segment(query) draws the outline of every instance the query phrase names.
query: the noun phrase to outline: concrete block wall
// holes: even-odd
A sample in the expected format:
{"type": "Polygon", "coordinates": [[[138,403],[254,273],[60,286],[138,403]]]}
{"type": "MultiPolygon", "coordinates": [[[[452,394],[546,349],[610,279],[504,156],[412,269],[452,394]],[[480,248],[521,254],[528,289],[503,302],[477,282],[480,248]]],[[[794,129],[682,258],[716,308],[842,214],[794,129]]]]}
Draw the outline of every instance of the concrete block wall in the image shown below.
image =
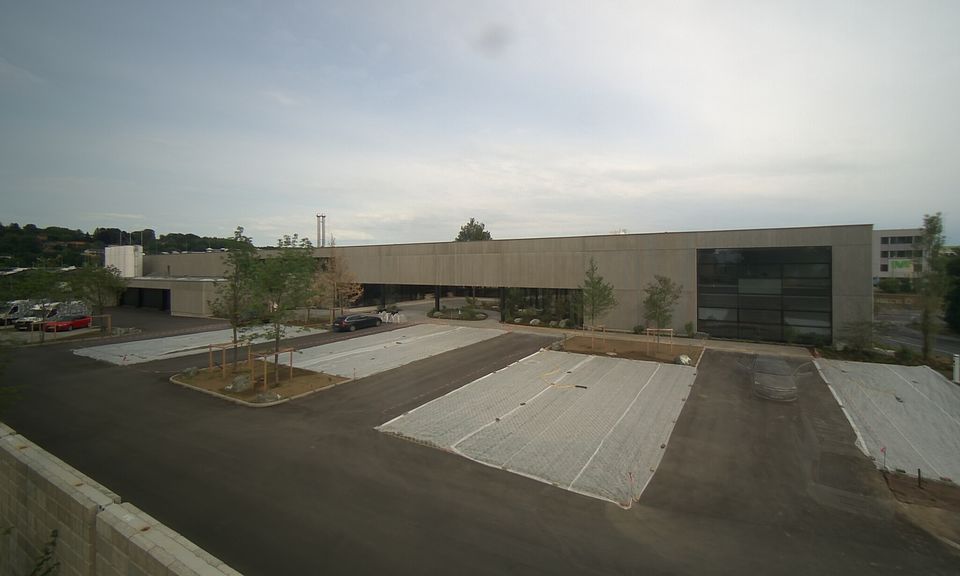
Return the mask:
{"type": "Polygon", "coordinates": [[[0,576],[17,576],[30,573],[51,537],[51,530],[57,530],[55,558],[60,562],[60,574],[64,576],[120,575],[179,576],[205,575],[210,576],[237,575],[236,571],[129,503],[123,503],[121,497],[42,449],[0,422],[0,576]]]}
{"type": "Polygon", "coordinates": [[[126,576],[131,574],[219,576],[240,574],[227,565],[129,503],[108,505],[97,517],[96,572],[98,576],[126,576]]]}

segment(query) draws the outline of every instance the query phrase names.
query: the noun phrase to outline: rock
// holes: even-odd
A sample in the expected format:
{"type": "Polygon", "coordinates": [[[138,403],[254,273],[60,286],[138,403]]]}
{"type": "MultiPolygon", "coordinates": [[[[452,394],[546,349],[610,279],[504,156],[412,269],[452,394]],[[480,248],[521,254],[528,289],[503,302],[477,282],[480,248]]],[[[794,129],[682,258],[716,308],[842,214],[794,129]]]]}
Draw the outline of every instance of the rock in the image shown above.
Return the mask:
{"type": "Polygon", "coordinates": [[[230,385],[228,385],[227,390],[232,392],[239,393],[244,392],[250,389],[252,385],[251,380],[248,374],[242,374],[234,377],[230,385]]]}
{"type": "Polygon", "coordinates": [[[280,395],[274,392],[264,392],[257,395],[254,401],[257,403],[264,403],[273,402],[277,401],[281,399],[280,395]]]}
{"type": "Polygon", "coordinates": [[[550,350],[555,351],[562,351],[563,349],[563,345],[561,341],[554,341],[550,346],[550,350]]]}
{"type": "Polygon", "coordinates": [[[518,317],[514,319],[514,323],[519,324],[523,322],[523,318],[519,317],[518,317]]]}
{"type": "Polygon", "coordinates": [[[679,365],[690,366],[692,362],[691,358],[685,354],[681,354],[675,358],[674,363],[679,365]]]}
{"type": "Polygon", "coordinates": [[[554,328],[558,326],[558,322],[554,320],[549,322],[549,327],[550,327],[554,328]]]}
{"type": "Polygon", "coordinates": [[[184,375],[188,377],[195,377],[198,373],[198,368],[196,367],[189,367],[184,371],[184,375]]]}
{"type": "Polygon", "coordinates": [[[569,319],[562,319],[558,324],[559,329],[560,328],[564,328],[568,327],[569,323],[569,319]]]}
{"type": "Polygon", "coordinates": [[[541,324],[541,322],[539,319],[535,318],[533,319],[531,319],[529,323],[532,326],[537,326],[541,324]]]}

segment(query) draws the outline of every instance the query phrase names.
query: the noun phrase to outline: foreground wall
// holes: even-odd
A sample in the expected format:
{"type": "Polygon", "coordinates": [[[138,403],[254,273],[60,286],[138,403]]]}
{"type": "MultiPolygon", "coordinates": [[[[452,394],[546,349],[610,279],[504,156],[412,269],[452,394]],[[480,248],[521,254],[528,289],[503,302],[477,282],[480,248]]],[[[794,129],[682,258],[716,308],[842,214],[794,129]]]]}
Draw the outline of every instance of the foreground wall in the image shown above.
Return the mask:
{"type": "Polygon", "coordinates": [[[130,504],[122,502],[119,496],[45,451],[0,422],[0,576],[19,576],[31,573],[53,529],[57,531],[55,558],[61,563],[59,574],[64,576],[179,575],[199,575],[216,576],[240,574],[195,545],[130,504]]]}

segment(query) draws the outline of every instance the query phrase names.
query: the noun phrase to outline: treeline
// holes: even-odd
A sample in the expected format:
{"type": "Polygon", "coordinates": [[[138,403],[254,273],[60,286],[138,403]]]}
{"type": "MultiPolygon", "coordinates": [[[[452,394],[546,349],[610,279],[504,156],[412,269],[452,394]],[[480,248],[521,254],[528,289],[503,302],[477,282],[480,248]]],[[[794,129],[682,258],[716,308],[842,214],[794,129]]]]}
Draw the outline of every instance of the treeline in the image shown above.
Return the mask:
{"type": "Polygon", "coordinates": [[[97,228],[91,233],[54,226],[40,228],[32,224],[21,226],[15,223],[5,225],[0,222],[0,267],[26,267],[81,266],[85,263],[100,262],[100,253],[106,245],[142,245],[146,254],[156,254],[164,252],[192,252],[236,247],[237,243],[233,238],[204,237],[193,234],[173,233],[158,236],[153,229],[147,229],[128,231],[117,228],[97,228]]]}

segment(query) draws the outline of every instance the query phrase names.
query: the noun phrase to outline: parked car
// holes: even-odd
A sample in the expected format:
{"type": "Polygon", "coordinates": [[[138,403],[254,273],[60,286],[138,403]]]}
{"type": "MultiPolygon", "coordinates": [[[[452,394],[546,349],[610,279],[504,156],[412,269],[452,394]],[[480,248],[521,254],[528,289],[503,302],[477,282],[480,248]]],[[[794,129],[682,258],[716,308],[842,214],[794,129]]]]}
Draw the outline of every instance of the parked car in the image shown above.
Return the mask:
{"type": "Polygon", "coordinates": [[[16,321],[14,324],[17,330],[38,330],[42,329],[46,322],[51,322],[60,320],[68,316],[83,315],[89,315],[89,310],[83,302],[79,301],[69,301],[67,302],[49,302],[37,304],[31,307],[27,314],[16,321]]]}
{"type": "Polygon", "coordinates": [[[70,331],[74,329],[89,328],[92,323],[92,317],[88,315],[74,315],[67,316],[59,320],[53,321],[48,321],[43,324],[45,330],[49,332],[70,331]]]}
{"type": "Polygon", "coordinates": [[[361,314],[355,315],[343,316],[337,317],[333,323],[333,329],[336,331],[354,331],[359,328],[381,326],[382,320],[377,316],[361,314]]]}

